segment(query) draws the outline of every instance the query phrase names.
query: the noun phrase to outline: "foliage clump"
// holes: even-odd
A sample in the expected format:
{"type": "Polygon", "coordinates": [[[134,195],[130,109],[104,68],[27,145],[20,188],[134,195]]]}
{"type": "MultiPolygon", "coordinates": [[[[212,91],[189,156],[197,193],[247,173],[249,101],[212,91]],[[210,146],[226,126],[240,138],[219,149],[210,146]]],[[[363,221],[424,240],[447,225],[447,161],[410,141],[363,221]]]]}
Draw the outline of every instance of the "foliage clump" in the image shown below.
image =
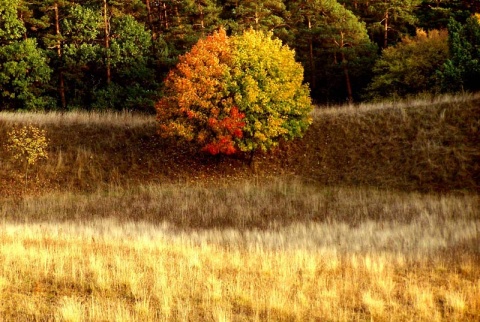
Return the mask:
{"type": "Polygon", "coordinates": [[[241,35],[228,37],[225,30],[221,29],[212,35],[200,40],[188,53],[180,57],[178,65],[169,74],[165,82],[165,95],[156,105],[160,134],[165,137],[175,137],[194,143],[203,151],[213,154],[232,154],[238,152],[254,152],[258,150],[267,151],[278,144],[281,139],[288,140],[302,135],[311,122],[310,113],[312,106],[307,85],[303,83],[303,68],[294,58],[294,51],[283,45],[280,40],[272,39],[272,35],[250,29],[241,35]]]}
{"type": "Polygon", "coordinates": [[[18,160],[22,160],[31,165],[35,164],[39,159],[48,158],[48,154],[46,150],[48,146],[48,140],[46,136],[46,131],[32,125],[26,125],[20,128],[14,128],[8,132],[7,149],[11,152],[14,159],[18,160]]]}
{"type": "Polygon", "coordinates": [[[7,150],[11,153],[13,158],[20,161],[25,164],[25,183],[27,182],[28,176],[28,170],[29,166],[34,165],[39,159],[47,159],[48,157],[47,149],[49,144],[49,141],[46,135],[46,131],[32,125],[26,125],[19,128],[14,128],[7,133],[7,150]]]}
{"type": "Polygon", "coordinates": [[[400,97],[429,92],[434,93],[440,90],[439,86],[440,82],[438,75],[437,70],[440,69],[449,56],[448,41],[448,33],[444,30],[432,30],[428,32],[421,30],[417,30],[416,36],[412,37],[406,36],[396,45],[383,50],[381,58],[377,61],[373,70],[374,76],[369,88],[369,95],[374,98],[378,98],[387,97],[392,95],[400,97]]]}

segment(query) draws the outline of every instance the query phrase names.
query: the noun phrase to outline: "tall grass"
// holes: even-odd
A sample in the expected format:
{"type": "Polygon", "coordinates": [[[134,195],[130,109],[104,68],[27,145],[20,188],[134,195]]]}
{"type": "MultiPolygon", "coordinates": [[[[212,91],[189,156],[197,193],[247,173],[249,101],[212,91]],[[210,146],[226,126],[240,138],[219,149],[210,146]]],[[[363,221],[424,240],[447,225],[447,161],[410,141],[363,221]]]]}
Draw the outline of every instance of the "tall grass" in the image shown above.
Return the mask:
{"type": "Polygon", "coordinates": [[[201,320],[224,321],[361,320],[476,321],[480,316],[480,209],[478,195],[444,195],[409,193],[358,188],[321,188],[294,181],[277,179],[273,182],[243,182],[208,188],[202,185],[169,184],[115,189],[82,194],[58,193],[38,198],[2,201],[0,217],[4,219],[0,229],[0,291],[0,315],[7,319],[75,321],[111,320],[130,321],[182,321],[201,320]]]}

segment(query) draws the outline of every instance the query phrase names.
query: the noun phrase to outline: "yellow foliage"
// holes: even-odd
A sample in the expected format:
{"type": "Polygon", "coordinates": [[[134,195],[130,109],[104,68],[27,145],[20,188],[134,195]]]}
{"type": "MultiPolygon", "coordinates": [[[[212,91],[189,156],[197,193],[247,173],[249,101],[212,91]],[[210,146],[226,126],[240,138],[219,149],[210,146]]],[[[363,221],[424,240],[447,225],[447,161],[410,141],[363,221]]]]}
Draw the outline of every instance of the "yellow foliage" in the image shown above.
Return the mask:
{"type": "Polygon", "coordinates": [[[156,106],[161,135],[165,137],[174,136],[198,143],[202,149],[214,154],[220,151],[232,153],[238,150],[245,152],[260,149],[266,151],[278,144],[280,139],[291,139],[302,135],[311,122],[309,115],[312,109],[308,86],[303,83],[303,69],[300,63],[296,62],[294,51],[283,45],[279,39],[273,39],[271,33],[267,34],[250,30],[241,35],[228,38],[225,30],[221,29],[212,35],[200,40],[188,53],[181,57],[178,65],[170,73],[165,82],[165,96],[156,106]]]}
{"type": "Polygon", "coordinates": [[[46,136],[46,131],[32,125],[27,125],[20,128],[15,128],[8,132],[7,136],[7,149],[11,152],[14,159],[25,161],[29,165],[34,165],[38,159],[47,159],[48,157],[47,149],[49,142],[46,136]]]}

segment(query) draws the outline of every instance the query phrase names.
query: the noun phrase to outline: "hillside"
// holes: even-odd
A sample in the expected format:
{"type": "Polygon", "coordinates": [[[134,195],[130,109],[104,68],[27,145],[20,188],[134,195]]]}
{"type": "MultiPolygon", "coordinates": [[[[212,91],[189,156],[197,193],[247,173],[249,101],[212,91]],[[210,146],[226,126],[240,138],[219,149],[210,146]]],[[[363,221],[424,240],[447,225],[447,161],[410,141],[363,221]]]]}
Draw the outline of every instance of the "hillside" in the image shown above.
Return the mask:
{"type": "Polygon", "coordinates": [[[0,147],[0,196],[19,196],[26,191],[30,194],[40,194],[50,191],[90,191],[109,185],[130,185],[165,182],[210,182],[227,181],[255,176],[260,179],[275,176],[293,176],[322,185],[341,185],[370,186],[411,191],[440,191],[463,190],[478,191],[480,186],[480,97],[476,96],[444,97],[434,101],[416,101],[385,105],[366,105],[353,108],[345,107],[317,109],[314,113],[314,122],[303,139],[281,144],[280,148],[268,155],[257,154],[252,167],[241,157],[214,157],[196,153],[188,146],[162,139],[158,136],[154,116],[133,115],[126,113],[89,113],[83,112],[36,114],[24,113],[0,113],[0,136],[2,140],[0,147]],[[34,124],[46,130],[50,142],[48,150],[49,157],[30,168],[30,179],[25,186],[25,166],[12,158],[5,147],[7,131],[21,124],[34,124]]]}

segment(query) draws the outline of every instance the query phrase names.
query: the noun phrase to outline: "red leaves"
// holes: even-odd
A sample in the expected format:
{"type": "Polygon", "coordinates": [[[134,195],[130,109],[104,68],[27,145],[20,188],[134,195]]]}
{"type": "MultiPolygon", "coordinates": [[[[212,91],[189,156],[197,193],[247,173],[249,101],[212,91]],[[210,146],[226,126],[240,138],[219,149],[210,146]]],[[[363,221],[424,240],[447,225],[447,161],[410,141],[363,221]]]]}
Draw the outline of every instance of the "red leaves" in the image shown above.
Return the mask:
{"type": "Polygon", "coordinates": [[[239,139],[243,137],[243,132],[242,128],[246,125],[243,120],[246,114],[239,112],[238,107],[232,107],[228,116],[220,120],[212,117],[208,119],[208,125],[217,135],[213,141],[202,148],[202,150],[211,154],[215,155],[220,153],[230,155],[236,153],[235,143],[234,139],[237,138],[239,139]]]}
{"type": "Polygon", "coordinates": [[[236,151],[234,144],[230,135],[226,135],[228,136],[221,136],[216,140],[213,142],[206,145],[202,150],[211,154],[214,155],[220,154],[220,153],[228,155],[234,154],[236,151]]]}

